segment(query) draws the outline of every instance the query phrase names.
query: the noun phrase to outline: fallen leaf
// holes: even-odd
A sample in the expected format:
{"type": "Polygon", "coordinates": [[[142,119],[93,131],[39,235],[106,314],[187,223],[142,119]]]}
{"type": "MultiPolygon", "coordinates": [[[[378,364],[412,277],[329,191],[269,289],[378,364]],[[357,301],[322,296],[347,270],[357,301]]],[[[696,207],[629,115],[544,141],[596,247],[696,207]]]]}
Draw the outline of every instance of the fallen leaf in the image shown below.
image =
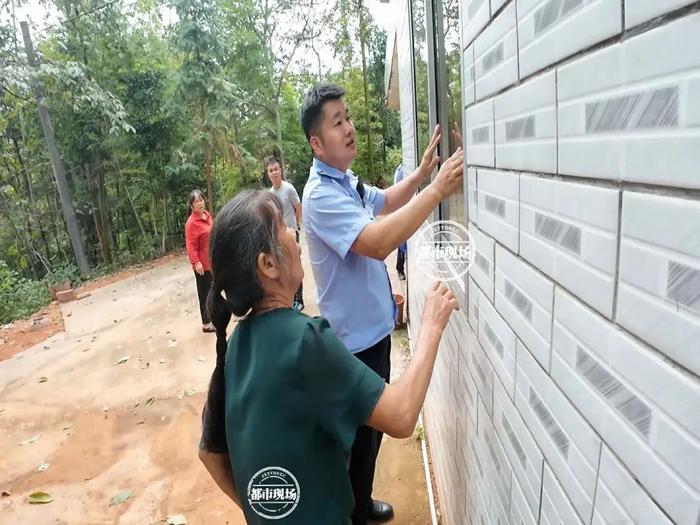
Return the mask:
{"type": "Polygon", "coordinates": [[[145,403],[145,406],[149,406],[154,404],[155,400],[155,398],[153,397],[151,397],[147,399],[145,403]]]}
{"type": "Polygon", "coordinates": [[[11,492],[3,490],[0,495],[2,497],[7,497],[11,496],[11,492]]]}
{"type": "Polygon", "coordinates": [[[33,504],[46,504],[52,502],[53,498],[49,494],[45,492],[35,492],[30,494],[27,499],[28,503],[33,504]]]}
{"type": "Polygon", "coordinates": [[[113,364],[113,366],[116,366],[124,363],[128,361],[131,357],[132,356],[126,356],[124,357],[123,357],[113,364]]]}
{"type": "Polygon", "coordinates": [[[181,514],[176,514],[178,515],[172,515],[167,517],[166,520],[168,525],[187,525],[187,520],[185,516],[181,514]]]}
{"type": "Polygon", "coordinates": [[[47,377],[43,376],[38,380],[38,383],[44,383],[48,381],[47,377]]]}
{"type": "Polygon", "coordinates": [[[40,438],[40,434],[38,434],[32,437],[20,442],[20,446],[25,446],[23,445],[31,444],[35,442],[40,438]]]}
{"type": "Polygon", "coordinates": [[[43,472],[47,470],[50,464],[48,463],[41,463],[37,468],[37,472],[43,472]]]}
{"type": "Polygon", "coordinates": [[[134,490],[130,489],[120,491],[111,498],[109,506],[113,506],[118,505],[123,503],[130,498],[134,494],[134,490]]]}
{"type": "Polygon", "coordinates": [[[86,352],[90,350],[90,348],[84,348],[84,349],[80,351],[82,352],[86,352]]]}
{"type": "Polygon", "coordinates": [[[69,424],[63,427],[63,431],[66,431],[71,429],[72,428],[72,424],[69,424]]]}
{"type": "Polygon", "coordinates": [[[186,388],[188,389],[185,389],[184,393],[187,397],[191,397],[195,395],[196,394],[195,390],[191,388],[186,388]]]}
{"type": "Polygon", "coordinates": [[[138,421],[137,425],[140,425],[145,423],[145,420],[142,420],[138,421]]]}

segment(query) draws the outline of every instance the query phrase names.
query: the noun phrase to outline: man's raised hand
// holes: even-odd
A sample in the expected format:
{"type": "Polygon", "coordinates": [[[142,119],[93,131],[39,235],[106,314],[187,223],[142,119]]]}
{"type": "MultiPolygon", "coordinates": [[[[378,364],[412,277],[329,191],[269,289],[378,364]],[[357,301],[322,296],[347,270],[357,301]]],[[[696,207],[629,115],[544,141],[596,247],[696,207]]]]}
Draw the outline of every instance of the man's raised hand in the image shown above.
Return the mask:
{"type": "Polygon", "coordinates": [[[438,191],[442,200],[448,197],[462,187],[464,162],[464,153],[460,146],[448,160],[444,162],[432,184],[438,191]]]}
{"type": "Polygon", "coordinates": [[[427,179],[438,164],[440,160],[439,156],[435,153],[439,144],[441,136],[440,129],[440,125],[436,125],[429,144],[424,153],[419,168],[423,177],[427,179]]]}

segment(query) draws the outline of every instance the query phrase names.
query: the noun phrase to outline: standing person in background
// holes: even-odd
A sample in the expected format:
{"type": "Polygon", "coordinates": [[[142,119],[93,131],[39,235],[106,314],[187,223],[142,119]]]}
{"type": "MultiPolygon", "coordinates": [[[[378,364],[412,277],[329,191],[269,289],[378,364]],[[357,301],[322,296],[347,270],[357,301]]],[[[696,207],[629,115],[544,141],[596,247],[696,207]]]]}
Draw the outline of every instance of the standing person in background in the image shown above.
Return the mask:
{"type": "MultiPolygon", "coordinates": [[[[273,156],[267,158],[267,169],[268,177],[272,185],[270,189],[279,199],[282,204],[284,221],[287,227],[295,230],[297,243],[300,241],[300,231],[302,220],[302,211],[300,199],[296,190],[293,185],[283,179],[283,172],[280,160],[273,156]]],[[[293,305],[294,309],[300,311],[304,309],[303,291],[303,281],[296,292],[293,305]]]]}
{"type": "MultiPolygon", "coordinates": [[[[439,126],[435,130],[417,170],[386,190],[363,184],[349,168],[357,155],[354,126],[344,99],[345,90],[337,85],[319,84],[307,93],[302,106],[301,123],[314,156],[302,202],[309,255],[316,283],[319,309],[346,348],[388,383],[390,378],[391,333],[396,323],[396,306],[384,260],[419,228],[441,201],[462,187],[463,155],[461,149],[444,162],[434,180],[412,199],[420,184],[430,176],[439,161],[436,151],[440,138],[439,126]],[[385,216],[380,222],[374,219],[380,214],[385,216]]],[[[358,429],[351,451],[349,470],[355,502],[352,518],[353,525],[366,525],[368,520],[387,521],[393,517],[391,504],[372,499],[373,478],[382,435],[377,429],[364,425],[358,429]]]]}
{"type": "MultiPolygon", "coordinates": [[[[400,280],[405,280],[406,278],[404,269],[407,250],[407,242],[405,241],[398,247],[396,269],[400,280]]],[[[394,176],[393,184],[395,185],[401,182],[404,178],[404,172],[403,165],[401,162],[395,171],[394,176]]]]}
{"type": "Polygon", "coordinates": [[[215,332],[206,304],[212,281],[211,267],[209,257],[209,237],[212,226],[212,217],[206,210],[202,193],[198,190],[193,190],[188,196],[188,203],[191,213],[185,225],[185,237],[188,256],[195,274],[203,333],[215,332]]]}

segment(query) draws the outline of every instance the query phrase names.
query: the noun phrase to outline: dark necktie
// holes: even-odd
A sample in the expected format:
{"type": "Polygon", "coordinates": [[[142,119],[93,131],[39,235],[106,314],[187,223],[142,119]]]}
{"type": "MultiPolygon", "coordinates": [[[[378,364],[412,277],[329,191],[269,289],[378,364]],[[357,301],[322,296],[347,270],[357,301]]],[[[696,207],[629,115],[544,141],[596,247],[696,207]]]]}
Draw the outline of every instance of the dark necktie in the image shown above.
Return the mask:
{"type": "Polygon", "coordinates": [[[356,190],[361,200],[362,205],[364,208],[365,204],[365,190],[364,185],[361,179],[358,177],[357,185],[356,186],[356,190]]]}

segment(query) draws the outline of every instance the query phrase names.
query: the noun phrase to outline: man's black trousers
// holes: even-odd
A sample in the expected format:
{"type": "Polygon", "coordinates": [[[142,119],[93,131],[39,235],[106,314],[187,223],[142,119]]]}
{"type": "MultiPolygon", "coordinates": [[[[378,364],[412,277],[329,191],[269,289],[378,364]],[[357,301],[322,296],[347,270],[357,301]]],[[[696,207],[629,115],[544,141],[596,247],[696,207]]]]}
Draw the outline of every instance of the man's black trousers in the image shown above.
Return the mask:
{"type": "MultiPolygon", "coordinates": [[[[349,473],[355,499],[355,506],[352,517],[352,525],[367,525],[371,500],[375,465],[383,434],[375,429],[362,425],[358,430],[352,447],[350,460],[349,473]]],[[[391,336],[387,335],[386,337],[373,346],[354,355],[373,370],[389,384],[391,367],[390,361],[391,336]]]]}

